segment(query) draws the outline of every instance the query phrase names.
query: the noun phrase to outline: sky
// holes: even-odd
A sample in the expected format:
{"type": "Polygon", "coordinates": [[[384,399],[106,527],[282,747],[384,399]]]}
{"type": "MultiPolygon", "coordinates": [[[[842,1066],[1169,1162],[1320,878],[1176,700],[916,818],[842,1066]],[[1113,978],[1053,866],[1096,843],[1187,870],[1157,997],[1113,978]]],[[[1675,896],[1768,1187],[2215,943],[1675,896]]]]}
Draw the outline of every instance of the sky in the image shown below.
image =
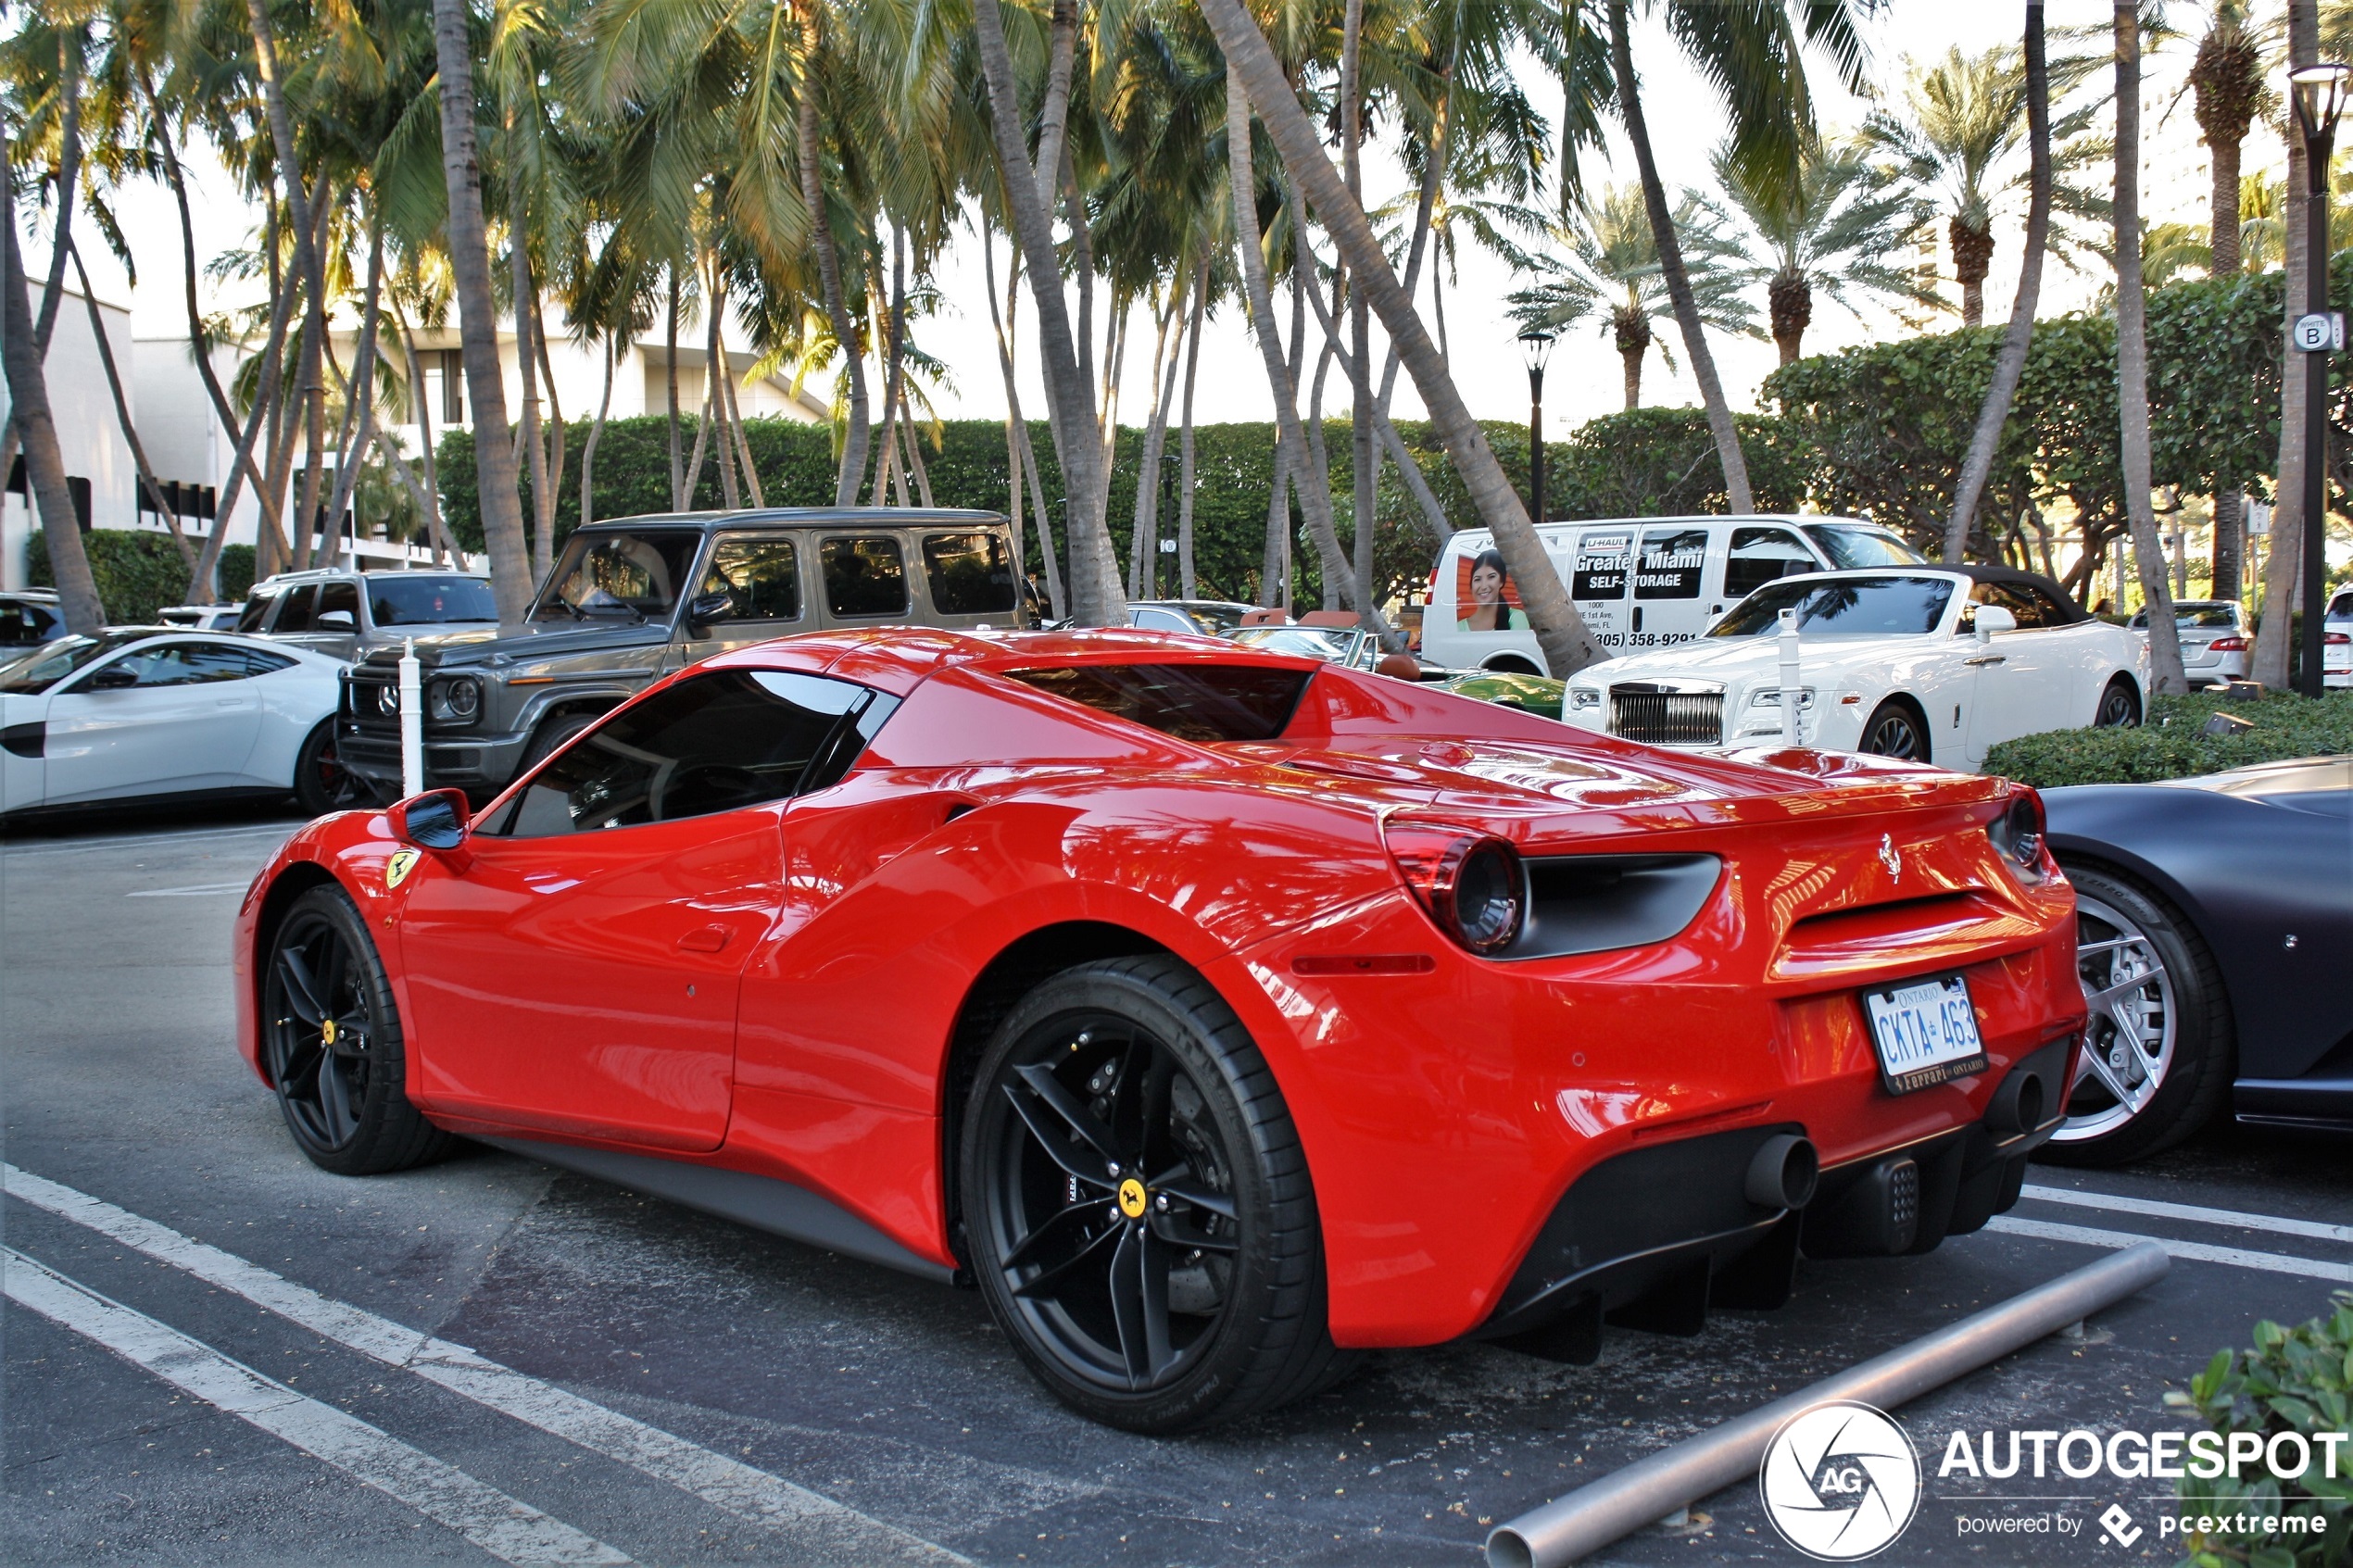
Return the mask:
{"type": "MultiPolygon", "coordinates": [[[[1453,380],[1479,417],[1520,421],[1528,417],[1527,377],[1504,298],[1527,280],[1496,258],[1466,245],[1458,277],[1448,279],[1446,307],[1453,380]]],[[[967,233],[937,270],[942,310],[912,328],[921,345],[952,369],[953,382],[935,390],[935,405],[944,416],[1001,418],[1006,408],[983,287],[979,241],[967,233]]],[[[2145,63],[2144,211],[2148,220],[2203,220],[2208,182],[2205,154],[2180,85],[2194,44],[2196,19],[2183,16],[2194,37],[2154,53],[2145,63]]],[[[2016,40],[2022,5],[1895,0],[1866,25],[1874,93],[1897,101],[1909,60],[1934,59],[1955,45],[1972,54],[2016,40]]],[[[1655,20],[1636,38],[1656,157],[1669,188],[1709,182],[1708,158],[1725,128],[1714,92],[1687,67],[1655,20]]],[[[170,196],[159,184],[123,193],[118,207],[143,286],[127,290],[120,269],[94,245],[86,249],[101,297],[131,296],[138,335],[177,334],[182,328],[180,234],[170,196]]],[[[1558,343],[1546,376],[1544,424],[1549,440],[1622,406],[1621,366],[1604,331],[1580,323],[1558,343]]],[[[1196,417],[1202,423],[1270,419],[1273,407],[1255,347],[1232,307],[1213,318],[1202,343],[1196,417]]],[[[196,227],[200,251],[251,244],[255,217],[217,168],[199,170],[196,227]]],[[[1711,333],[1710,344],[1734,408],[1755,408],[1757,384],[1778,362],[1770,341],[1711,333]]],[[[1818,298],[1806,349],[1820,352],[1907,330],[1875,309],[1859,320],[1818,298]]],[[[1870,107],[1819,65],[1811,72],[1821,127],[1833,136],[1856,128],[1870,107]]],[[[1989,324],[2007,320],[2018,267],[2017,220],[1999,230],[1985,300],[1989,324]]],[[[1120,418],[1140,425],[1146,413],[1151,328],[1139,312],[1132,332],[1120,418]]],[[[1677,373],[1654,350],[1644,370],[1645,405],[1696,405],[1699,396],[1679,342],[1677,373]]],[[[2054,262],[2045,269],[2042,314],[2088,306],[2103,280],[2054,262]]],[[[2112,10],[2097,0],[2051,0],[2048,26],[2105,26],[2112,10]]],[[[1613,125],[1607,157],[1588,167],[1589,183],[1631,181],[1634,160],[1613,125]]],[[[2245,147],[2247,170],[2275,172],[2284,162],[2276,136],[2259,124],[2245,147]]],[[[1367,190],[1378,203],[1408,184],[1392,157],[1368,157],[1367,190]]],[[[1019,380],[1025,413],[1041,419],[1048,408],[1032,354],[1019,380]]],[[[1393,412],[1409,419],[1423,412],[1410,377],[1401,376],[1393,412]]],[[[1539,74],[1527,86],[1538,107],[1557,114],[1558,90],[1539,74]]],[[[1942,324],[1958,325],[1957,295],[1941,244],[1938,257],[1953,306],[1942,324]]],[[[1036,336],[1026,295],[1021,331],[1025,348],[1036,336]]],[[[1332,412],[1345,405],[1345,386],[1335,375],[1332,412]]],[[[1671,323],[1659,323],[1662,341],[1674,339],[1671,323]]],[[[1386,353],[1376,324],[1376,359],[1386,353]]]]}

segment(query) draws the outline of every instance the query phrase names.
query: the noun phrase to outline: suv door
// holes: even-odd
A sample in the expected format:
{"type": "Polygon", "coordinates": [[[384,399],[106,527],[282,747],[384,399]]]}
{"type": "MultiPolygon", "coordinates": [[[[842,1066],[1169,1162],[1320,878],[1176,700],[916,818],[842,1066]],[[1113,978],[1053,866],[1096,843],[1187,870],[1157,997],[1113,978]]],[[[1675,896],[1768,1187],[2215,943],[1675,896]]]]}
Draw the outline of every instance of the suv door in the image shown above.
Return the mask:
{"type": "Polygon", "coordinates": [[[867,529],[826,533],[818,538],[817,552],[824,624],[832,627],[905,623],[912,610],[904,538],[898,531],[867,529]]]}
{"type": "Polygon", "coordinates": [[[812,629],[802,582],[803,534],[783,532],[720,534],[706,558],[694,596],[727,593],[733,608],[729,619],[706,626],[699,634],[682,624],[683,662],[689,664],[733,648],[812,629]]]}
{"type": "Polygon", "coordinates": [[[320,583],[309,633],[288,640],[347,662],[355,657],[361,630],[362,605],[358,584],[349,579],[329,579],[320,583]]]}

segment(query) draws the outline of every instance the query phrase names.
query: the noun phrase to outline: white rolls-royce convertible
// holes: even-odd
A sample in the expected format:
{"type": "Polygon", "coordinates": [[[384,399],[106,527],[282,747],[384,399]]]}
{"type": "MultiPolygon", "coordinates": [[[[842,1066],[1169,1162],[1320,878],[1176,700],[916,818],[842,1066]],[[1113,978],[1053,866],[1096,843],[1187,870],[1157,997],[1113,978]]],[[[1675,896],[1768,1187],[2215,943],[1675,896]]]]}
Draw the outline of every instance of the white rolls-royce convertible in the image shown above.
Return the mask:
{"type": "Polygon", "coordinates": [[[1697,642],[1594,664],[1573,676],[1562,710],[1567,722],[1651,744],[1693,747],[1779,745],[1782,737],[1781,610],[1794,610],[1798,632],[1799,743],[1818,749],[1872,753],[1974,771],[1993,745],[2022,735],[2069,727],[2136,725],[2142,718],[2147,663],[2145,639],[2087,614],[2050,578],[2007,568],[1963,565],[1808,573],[1776,579],[1734,606],[1697,642]]]}

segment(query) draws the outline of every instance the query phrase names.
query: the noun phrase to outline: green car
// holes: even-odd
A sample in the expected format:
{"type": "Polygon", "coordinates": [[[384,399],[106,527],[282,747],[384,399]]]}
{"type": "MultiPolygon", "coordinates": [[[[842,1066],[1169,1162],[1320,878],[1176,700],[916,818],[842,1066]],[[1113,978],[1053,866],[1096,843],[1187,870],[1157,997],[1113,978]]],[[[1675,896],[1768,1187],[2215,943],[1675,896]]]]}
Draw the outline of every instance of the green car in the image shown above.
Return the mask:
{"type": "Polygon", "coordinates": [[[1442,690],[1498,705],[1516,708],[1539,716],[1555,720],[1562,719],[1567,682],[1533,674],[1480,671],[1448,677],[1434,683],[1442,690]]]}

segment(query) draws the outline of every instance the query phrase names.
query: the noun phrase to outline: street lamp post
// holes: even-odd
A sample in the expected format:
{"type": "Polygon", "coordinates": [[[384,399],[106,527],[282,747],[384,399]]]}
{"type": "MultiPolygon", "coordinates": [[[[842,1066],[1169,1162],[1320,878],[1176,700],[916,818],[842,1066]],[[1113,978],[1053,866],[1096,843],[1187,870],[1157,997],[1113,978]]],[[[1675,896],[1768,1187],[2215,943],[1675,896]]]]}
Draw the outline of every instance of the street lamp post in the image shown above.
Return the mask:
{"type": "Polygon", "coordinates": [[[1529,429],[1530,438],[1530,482],[1529,508],[1531,523],[1544,522],[1544,450],[1541,425],[1541,393],[1543,370],[1555,340],[1553,333],[1532,326],[1517,335],[1529,378],[1531,407],[1529,429]]]}
{"type": "Polygon", "coordinates": [[[2306,352],[2307,409],[2305,460],[2302,616],[2297,690],[2314,698],[2323,696],[2322,650],[2326,568],[2325,539],[2328,353],[2342,346],[2342,325],[2329,312],[2328,174],[2334,132],[2353,74],[2353,66],[2331,62],[2299,68],[2290,73],[2291,98],[2308,156],[2308,307],[2295,334],[2296,345],[2306,352]]]}

